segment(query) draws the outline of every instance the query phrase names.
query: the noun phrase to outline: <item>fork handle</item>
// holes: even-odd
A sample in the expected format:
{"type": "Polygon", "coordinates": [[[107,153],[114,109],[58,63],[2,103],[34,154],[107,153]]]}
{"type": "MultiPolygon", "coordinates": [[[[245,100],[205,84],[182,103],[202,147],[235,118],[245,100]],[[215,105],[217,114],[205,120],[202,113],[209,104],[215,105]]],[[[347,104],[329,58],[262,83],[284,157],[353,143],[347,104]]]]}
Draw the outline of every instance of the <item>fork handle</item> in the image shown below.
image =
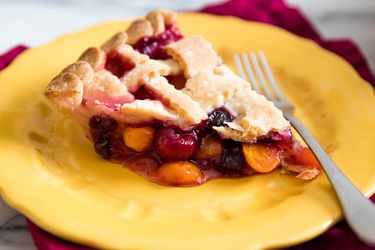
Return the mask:
{"type": "Polygon", "coordinates": [[[335,164],[306,127],[305,127],[301,121],[292,114],[285,112],[284,114],[304,140],[311,149],[321,164],[328,178],[335,190],[342,207],[346,220],[352,229],[361,240],[370,245],[375,246],[375,205],[358,190],[354,185],[335,164]]]}

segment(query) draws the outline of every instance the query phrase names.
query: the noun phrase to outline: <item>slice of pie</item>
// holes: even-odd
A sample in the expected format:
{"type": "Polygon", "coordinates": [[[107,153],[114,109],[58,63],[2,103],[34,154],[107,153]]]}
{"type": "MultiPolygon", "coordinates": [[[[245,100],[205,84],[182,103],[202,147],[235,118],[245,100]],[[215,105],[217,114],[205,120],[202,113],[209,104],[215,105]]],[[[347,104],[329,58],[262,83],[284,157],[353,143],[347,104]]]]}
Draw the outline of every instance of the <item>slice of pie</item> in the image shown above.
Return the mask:
{"type": "Polygon", "coordinates": [[[305,180],[311,179],[318,175],[320,166],[309,149],[304,147],[292,137],[289,123],[283,116],[282,112],[263,96],[252,90],[249,83],[235,75],[222,61],[209,42],[200,36],[182,36],[176,22],[176,14],[168,11],[158,10],[149,13],[144,17],[133,22],[127,30],[117,33],[99,48],[88,48],[75,63],[67,67],[49,83],[45,91],[46,97],[56,104],[58,109],[74,118],[84,129],[92,142],[96,152],[105,159],[123,164],[140,175],[154,182],[166,185],[189,186],[202,184],[211,179],[241,177],[259,173],[267,173],[280,166],[283,172],[297,173],[296,177],[305,180]]]}

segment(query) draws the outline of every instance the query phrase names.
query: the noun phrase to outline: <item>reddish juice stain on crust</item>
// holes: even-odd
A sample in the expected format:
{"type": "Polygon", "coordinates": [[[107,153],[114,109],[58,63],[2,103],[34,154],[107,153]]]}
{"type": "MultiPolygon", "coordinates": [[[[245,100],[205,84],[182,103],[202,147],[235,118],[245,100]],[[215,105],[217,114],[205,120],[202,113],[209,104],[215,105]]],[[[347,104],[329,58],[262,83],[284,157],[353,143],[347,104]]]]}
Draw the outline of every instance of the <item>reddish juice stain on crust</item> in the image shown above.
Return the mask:
{"type": "Polygon", "coordinates": [[[105,68],[109,71],[114,75],[120,78],[122,77],[129,71],[135,67],[135,64],[127,58],[117,52],[112,52],[108,55],[106,63],[105,68]]]}
{"type": "Polygon", "coordinates": [[[317,168],[320,169],[321,167],[320,163],[318,161],[313,153],[310,148],[302,146],[300,142],[294,139],[292,139],[288,144],[283,146],[283,152],[284,160],[292,164],[300,165],[317,168]]]}
{"type": "Polygon", "coordinates": [[[155,100],[156,98],[156,97],[152,92],[148,90],[143,86],[139,87],[138,89],[134,94],[135,99],[144,100],[148,99],[151,100],[155,100]]]}

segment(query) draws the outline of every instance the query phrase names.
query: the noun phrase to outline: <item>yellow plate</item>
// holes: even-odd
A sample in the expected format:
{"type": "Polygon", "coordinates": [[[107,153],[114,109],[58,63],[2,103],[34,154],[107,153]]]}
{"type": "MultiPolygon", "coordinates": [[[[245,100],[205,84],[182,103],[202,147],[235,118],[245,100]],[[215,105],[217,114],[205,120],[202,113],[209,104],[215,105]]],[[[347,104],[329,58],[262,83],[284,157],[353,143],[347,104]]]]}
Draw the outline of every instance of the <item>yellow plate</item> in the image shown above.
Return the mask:
{"type": "MultiPolygon", "coordinates": [[[[42,92],[47,83],[67,64],[73,62],[86,47],[100,44],[118,30],[124,29],[130,22],[120,21],[95,26],[74,34],[66,35],[51,43],[25,52],[0,75],[0,182],[1,192],[6,201],[47,231],[69,240],[105,249],[249,249],[279,247],[296,244],[314,237],[323,232],[341,217],[340,209],[330,185],[324,175],[309,183],[304,183],[289,176],[282,175],[277,171],[269,174],[234,180],[216,180],[196,188],[180,188],[160,186],[147,181],[128,170],[100,159],[94,152],[93,148],[69,119],[63,118],[42,96],[42,92]]],[[[233,53],[260,49],[264,50],[286,95],[297,108],[297,114],[330,153],[333,159],[366,195],[373,194],[375,187],[375,111],[375,100],[373,91],[344,60],[310,42],[275,27],[257,23],[245,22],[235,18],[195,14],[181,14],[178,20],[184,34],[199,34],[211,41],[226,63],[233,67],[231,58],[233,53]]]]}

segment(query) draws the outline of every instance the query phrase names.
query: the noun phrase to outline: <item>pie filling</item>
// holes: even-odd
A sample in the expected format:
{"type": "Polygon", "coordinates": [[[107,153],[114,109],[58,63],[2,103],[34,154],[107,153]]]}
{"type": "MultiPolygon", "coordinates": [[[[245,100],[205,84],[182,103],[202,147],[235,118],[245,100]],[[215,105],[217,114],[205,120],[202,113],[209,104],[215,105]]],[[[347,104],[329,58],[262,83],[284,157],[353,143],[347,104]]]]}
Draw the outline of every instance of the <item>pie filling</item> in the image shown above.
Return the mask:
{"type": "Polygon", "coordinates": [[[197,36],[182,36],[176,23],[174,13],[166,11],[153,11],[145,17],[134,22],[127,31],[118,33],[100,48],[90,48],[81,57],[78,62],[67,67],[50,83],[45,92],[46,96],[52,100],[62,112],[70,114],[86,129],[97,153],[104,159],[122,164],[143,177],[158,184],[176,186],[193,186],[202,184],[209,180],[219,178],[238,178],[260,173],[267,173],[279,167],[286,173],[295,173],[297,178],[309,181],[319,174],[320,166],[310,149],[303,146],[292,136],[289,123],[284,119],[280,111],[270,102],[250,89],[250,84],[234,75],[221,61],[207,41],[197,36]]]}
{"type": "Polygon", "coordinates": [[[183,37],[178,28],[177,23],[172,23],[165,26],[165,31],[157,36],[149,36],[142,38],[134,45],[133,44],[133,48],[141,53],[148,55],[152,59],[157,59],[161,60],[171,58],[166,52],[163,47],[174,41],[178,41],[183,37]]]}
{"type": "Polygon", "coordinates": [[[202,184],[209,180],[219,178],[238,178],[252,175],[258,173],[268,173],[280,166],[284,167],[283,170],[298,173],[302,179],[310,179],[320,169],[320,165],[309,148],[303,147],[292,135],[289,128],[282,133],[270,133],[254,143],[244,143],[228,139],[223,139],[211,128],[234,119],[224,108],[218,108],[211,113],[206,121],[189,131],[184,131],[176,127],[166,127],[158,123],[150,124],[146,126],[139,126],[120,124],[108,116],[97,115],[90,118],[90,130],[96,152],[104,158],[122,164],[150,181],[163,185],[184,186],[192,186],[202,184]]]}

